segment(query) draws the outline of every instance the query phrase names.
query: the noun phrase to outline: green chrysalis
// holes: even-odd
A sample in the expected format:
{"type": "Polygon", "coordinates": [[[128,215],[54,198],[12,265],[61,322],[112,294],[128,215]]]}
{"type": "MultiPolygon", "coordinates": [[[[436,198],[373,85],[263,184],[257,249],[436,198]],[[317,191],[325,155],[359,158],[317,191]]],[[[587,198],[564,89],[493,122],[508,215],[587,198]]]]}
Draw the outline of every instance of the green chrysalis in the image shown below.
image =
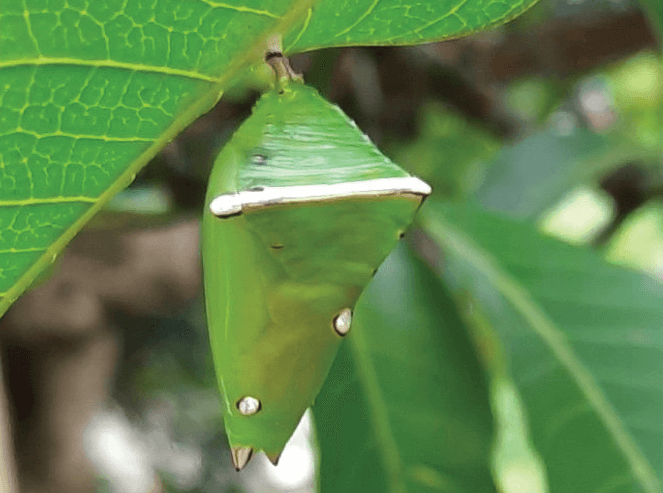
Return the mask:
{"type": "Polygon", "coordinates": [[[430,186],[407,173],[384,157],[343,113],[305,85],[294,82],[280,92],[264,93],[251,114],[218,156],[209,182],[202,233],[202,247],[208,323],[215,366],[224,401],[224,419],[235,467],[239,470],[247,464],[254,451],[263,450],[274,464],[306,409],[311,406],[323,383],[341,341],[350,328],[355,303],[372,276],[410,224],[424,197],[430,193],[430,186]]]}

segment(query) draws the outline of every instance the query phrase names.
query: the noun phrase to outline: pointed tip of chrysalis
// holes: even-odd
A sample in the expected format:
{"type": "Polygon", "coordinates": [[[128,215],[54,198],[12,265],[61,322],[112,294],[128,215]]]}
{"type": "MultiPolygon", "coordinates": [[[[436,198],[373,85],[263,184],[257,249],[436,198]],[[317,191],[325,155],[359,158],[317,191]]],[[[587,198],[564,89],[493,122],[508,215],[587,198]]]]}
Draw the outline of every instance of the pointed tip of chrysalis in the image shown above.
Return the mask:
{"type": "Polygon", "coordinates": [[[277,453],[279,454],[266,454],[270,462],[275,466],[277,466],[279,462],[281,455],[281,453],[277,453]]]}
{"type": "Polygon", "coordinates": [[[234,466],[237,471],[241,471],[249,462],[253,455],[253,449],[250,447],[231,447],[231,455],[234,466]]]}

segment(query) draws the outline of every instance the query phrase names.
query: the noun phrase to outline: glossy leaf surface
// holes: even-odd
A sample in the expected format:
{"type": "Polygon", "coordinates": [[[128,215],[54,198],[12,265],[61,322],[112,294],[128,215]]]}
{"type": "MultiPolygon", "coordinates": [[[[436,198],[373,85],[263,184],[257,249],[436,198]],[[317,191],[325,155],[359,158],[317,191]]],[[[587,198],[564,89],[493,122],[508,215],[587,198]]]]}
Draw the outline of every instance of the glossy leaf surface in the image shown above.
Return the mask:
{"type": "Polygon", "coordinates": [[[650,159],[653,154],[645,149],[622,143],[616,139],[594,133],[581,128],[573,128],[568,134],[558,128],[546,128],[510,146],[505,146],[490,163],[484,180],[476,193],[477,199],[487,209],[514,217],[533,220],[553,205],[569,191],[593,178],[601,176],[628,161],[650,159]]]}
{"type": "Polygon", "coordinates": [[[191,0],[26,1],[0,0],[0,231],[0,315],[27,288],[40,270],[49,265],[87,220],[118,191],[130,183],[139,169],[194,119],[210,109],[226,87],[244,71],[261,60],[271,36],[281,35],[290,42],[290,54],[320,46],[335,46],[350,43],[374,44],[421,43],[469,32],[511,17],[533,2],[473,0],[462,2],[377,2],[366,0],[347,2],[303,0],[249,0],[230,2],[191,0]]]}
{"type": "Polygon", "coordinates": [[[455,207],[437,203],[428,204],[423,219],[427,229],[442,248],[445,258],[445,278],[459,292],[470,297],[473,311],[482,315],[501,342],[507,359],[507,365],[525,406],[534,446],[545,463],[551,492],[624,491],[660,492],[663,472],[663,333],[659,322],[663,319],[663,285],[646,276],[607,263],[591,251],[570,246],[539,234],[530,226],[483,212],[471,207],[455,207]]]}
{"type": "Polygon", "coordinates": [[[461,36],[512,19],[537,2],[530,0],[492,2],[488,0],[445,0],[418,2],[398,0],[372,0],[368,1],[354,0],[320,0],[311,4],[304,17],[284,39],[284,45],[288,53],[335,46],[420,44],[428,41],[461,36]]]}
{"type": "Polygon", "coordinates": [[[490,474],[489,457],[493,434],[487,386],[473,347],[451,299],[441,282],[429,268],[413,256],[403,244],[384,263],[358,303],[354,331],[343,344],[328,378],[313,407],[321,456],[320,492],[495,492],[490,474]]]}

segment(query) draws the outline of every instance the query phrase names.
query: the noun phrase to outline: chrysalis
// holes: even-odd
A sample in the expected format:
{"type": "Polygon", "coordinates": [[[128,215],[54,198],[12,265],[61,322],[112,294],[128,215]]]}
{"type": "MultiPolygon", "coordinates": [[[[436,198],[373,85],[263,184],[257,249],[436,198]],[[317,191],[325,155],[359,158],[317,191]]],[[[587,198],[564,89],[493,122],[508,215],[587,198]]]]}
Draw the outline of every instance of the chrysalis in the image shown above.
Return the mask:
{"type": "Polygon", "coordinates": [[[263,450],[274,464],[306,409],[311,406],[323,383],[342,338],[352,336],[352,315],[357,298],[405,231],[431,187],[407,173],[384,157],[343,113],[305,85],[294,82],[284,90],[264,93],[249,117],[218,156],[210,180],[203,223],[202,244],[208,324],[216,370],[224,401],[224,420],[236,469],[246,466],[254,451],[263,450]]]}

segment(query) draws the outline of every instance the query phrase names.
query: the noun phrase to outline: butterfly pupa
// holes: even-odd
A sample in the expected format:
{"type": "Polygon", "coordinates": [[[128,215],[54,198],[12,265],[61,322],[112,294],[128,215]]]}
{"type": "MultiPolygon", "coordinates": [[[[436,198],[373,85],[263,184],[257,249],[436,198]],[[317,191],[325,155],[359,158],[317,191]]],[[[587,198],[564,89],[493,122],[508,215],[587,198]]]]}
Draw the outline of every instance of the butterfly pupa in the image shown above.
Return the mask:
{"type": "Polygon", "coordinates": [[[352,314],[359,295],[412,221],[430,187],[389,161],[339,108],[327,102],[313,89],[295,81],[283,90],[266,92],[215,161],[207,193],[202,232],[202,246],[207,317],[215,367],[223,399],[223,415],[235,467],[241,470],[255,452],[263,450],[272,461],[276,461],[306,409],[314,403],[343,337],[352,337],[352,314]]]}

